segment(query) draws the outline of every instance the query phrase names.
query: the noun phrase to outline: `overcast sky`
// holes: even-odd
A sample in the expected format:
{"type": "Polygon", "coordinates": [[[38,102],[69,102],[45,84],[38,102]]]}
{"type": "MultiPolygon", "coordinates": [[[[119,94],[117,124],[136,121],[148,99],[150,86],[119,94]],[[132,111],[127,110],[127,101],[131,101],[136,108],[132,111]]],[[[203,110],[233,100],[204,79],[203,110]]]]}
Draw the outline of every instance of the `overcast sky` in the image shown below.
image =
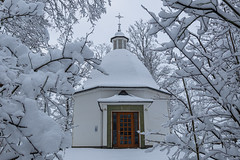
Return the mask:
{"type": "MultiPolygon", "coordinates": [[[[111,4],[112,5],[107,7],[107,13],[102,15],[102,17],[96,24],[96,26],[94,32],[88,39],[93,41],[95,45],[98,44],[104,43],[111,44],[110,42],[110,38],[114,36],[114,35],[117,31],[118,27],[118,19],[114,16],[117,16],[119,12],[124,18],[121,19],[121,28],[123,33],[127,36],[128,36],[126,32],[127,28],[136,21],[143,19],[144,21],[148,21],[151,17],[150,16],[141,6],[142,5],[149,9],[149,10],[154,12],[157,13],[160,11],[162,5],[161,0],[112,0],[111,4]]],[[[74,39],[82,37],[85,37],[86,33],[91,31],[91,27],[90,22],[86,23],[86,20],[82,20],[79,24],[74,27],[74,39]]],[[[53,44],[57,43],[55,36],[51,36],[50,43],[53,44]]]]}

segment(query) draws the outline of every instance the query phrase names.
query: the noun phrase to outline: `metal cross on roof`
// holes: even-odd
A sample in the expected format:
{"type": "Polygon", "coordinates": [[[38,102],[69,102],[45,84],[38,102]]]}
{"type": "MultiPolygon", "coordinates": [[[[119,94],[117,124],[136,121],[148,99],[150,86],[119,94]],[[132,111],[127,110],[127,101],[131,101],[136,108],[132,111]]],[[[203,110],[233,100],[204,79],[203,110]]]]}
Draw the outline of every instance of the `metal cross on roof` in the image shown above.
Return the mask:
{"type": "Polygon", "coordinates": [[[120,15],[120,12],[118,16],[114,16],[117,17],[119,19],[118,28],[118,32],[121,32],[121,26],[120,19],[123,18],[124,18],[124,17],[120,15]]]}

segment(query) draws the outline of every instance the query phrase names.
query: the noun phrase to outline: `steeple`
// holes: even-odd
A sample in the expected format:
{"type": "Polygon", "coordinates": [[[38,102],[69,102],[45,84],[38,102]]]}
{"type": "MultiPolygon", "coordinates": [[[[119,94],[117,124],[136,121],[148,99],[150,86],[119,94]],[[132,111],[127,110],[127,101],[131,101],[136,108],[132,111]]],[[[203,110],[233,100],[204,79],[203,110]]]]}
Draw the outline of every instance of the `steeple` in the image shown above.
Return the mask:
{"type": "Polygon", "coordinates": [[[127,36],[126,38],[125,36],[121,31],[121,26],[120,19],[124,17],[120,15],[120,12],[118,16],[115,16],[119,19],[118,28],[118,32],[116,32],[114,37],[111,38],[111,42],[113,43],[113,50],[118,49],[126,49],[127,44],[128,40],[127,36]]]}

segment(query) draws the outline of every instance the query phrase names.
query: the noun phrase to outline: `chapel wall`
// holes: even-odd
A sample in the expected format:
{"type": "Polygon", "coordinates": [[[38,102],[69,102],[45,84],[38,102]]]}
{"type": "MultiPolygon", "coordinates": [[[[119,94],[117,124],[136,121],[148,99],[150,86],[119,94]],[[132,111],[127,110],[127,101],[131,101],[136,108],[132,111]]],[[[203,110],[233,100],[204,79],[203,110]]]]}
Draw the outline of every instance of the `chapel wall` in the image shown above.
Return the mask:
{"type": "Polygon", "coordinates": [[[90,94],[76,95],[75,94],[74,115],[74,126],[76,126],[73,130],[73,143],[72,145],[76,147],[95,147],[99,146],[99,148],[102,144],[101,140],[102,134],[102,115],[97,103],[97,99],[101,97],[99,92],[94,92],[90,94]]]}
{"type": "MultiPolygon", "coordinates": [[[[167,122],[169,118],[168,116],[169,100],[169,96],[165,94],[157,92],[152,90],[147,89],[145,90],[140,91],[142,92],[136,91],[136,93],[133,92],[131,93],[139,97],[148,99],[152,99],[154,100],[152,104],[149,106],[145,106],[144,113],[144,117],[145,121],[144,122],[145,130],[146,134],[148,132],[158,132],[165,135],[169,134],[170,130],[167,128],[163,127],[163,125],[167,122]]],[[[147,134],[145,137],[145,142],[146,146],[150,146],[154,144],[153,143],[148,141],[149,140],[156,141],[163,140],[165,136],[159,135],[147,134]]]]}
{"type": "MultiPolygon", "coordinates": [[[[162,134],[169,134],[169,129],[162,126],[168,121],[168,107],[167,109],[168,101],[166,100],[155,100],[149,108],[144,110],[145,120],[145,132],[158,132],[162,134]]],[[[146,145],[153,145],[153,143],[151,142],[146,141],[148,140],[157,141],[165,139],[164,138],[164,136],[160,135],[147,134],[145,137],[146,145]]]]}

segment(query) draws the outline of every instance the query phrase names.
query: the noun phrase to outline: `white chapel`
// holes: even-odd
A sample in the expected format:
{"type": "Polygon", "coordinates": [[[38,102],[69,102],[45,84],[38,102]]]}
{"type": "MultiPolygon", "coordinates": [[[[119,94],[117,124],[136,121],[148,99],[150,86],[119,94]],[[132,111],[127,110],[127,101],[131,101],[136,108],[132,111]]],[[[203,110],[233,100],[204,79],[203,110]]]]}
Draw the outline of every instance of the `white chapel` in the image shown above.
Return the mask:
{"type": "Polygon", "coordinates": [[[113,44],[113,51],[109,52],[102,60],[100,67],[108,74],[104,74],[96,70],[92,71],[89,79],[84,83],[84,88],[76,92],[74,96],[74,110],[73,121],[75,128],[73,128],[73,136],[72,147],[93,147],[116,148],[145,148],[153,145],[152,141],[164,139],[164,134],[169,134],[169,129],[162,126],[168,119],[169,101],[169,94],[160,90],[158,86],[147,69],[137,57],[126,49],[127,45],[128,39],[121,31],[119,23],[118,32],[110,39],[113,44]],[[156,132],[161,133],[161,135],[151,134],[156,132]],[[139,134],[144,132],[146,135],[139,134]]]}

